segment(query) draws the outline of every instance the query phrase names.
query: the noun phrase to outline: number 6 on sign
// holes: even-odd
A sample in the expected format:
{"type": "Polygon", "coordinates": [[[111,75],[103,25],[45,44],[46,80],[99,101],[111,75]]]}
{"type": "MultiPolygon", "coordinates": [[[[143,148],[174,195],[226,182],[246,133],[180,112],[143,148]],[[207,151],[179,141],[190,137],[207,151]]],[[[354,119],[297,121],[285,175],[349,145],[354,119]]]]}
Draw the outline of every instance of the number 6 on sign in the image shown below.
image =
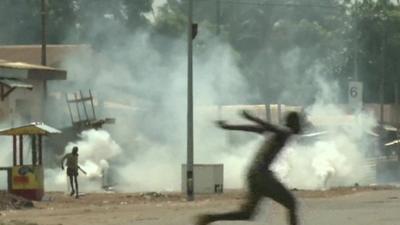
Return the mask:
{"type": "Polygon", "coordinates": [[[350,89],[350,93],[351,97],[355,98],[355,96],[356,98],[358,94],[357,87],[351,87],[350,89]]]}
{"type": "Polygon", "coordinates": [[[362,82],[351,81],[350,83],[349,81],[349,88],[348,95],[349,105],[350,105],[354,107],[361,107],[362,103],[362,96],[363,86],[362,82]]]}

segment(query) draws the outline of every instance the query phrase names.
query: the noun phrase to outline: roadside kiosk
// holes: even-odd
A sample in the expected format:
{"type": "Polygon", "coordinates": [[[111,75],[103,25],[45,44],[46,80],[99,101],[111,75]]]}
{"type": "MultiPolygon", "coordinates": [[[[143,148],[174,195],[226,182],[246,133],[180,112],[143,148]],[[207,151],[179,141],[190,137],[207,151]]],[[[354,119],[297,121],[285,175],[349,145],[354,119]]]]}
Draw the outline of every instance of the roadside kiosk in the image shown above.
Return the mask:
{"type": "Polygon", "coordinates": [[[61,133],[60,131],[42,123],[35,122],[24,126],[1,130],[0,131],[0,136],[12,136],[13,148],[13,167],[1,167],[0,169],[7,171],[8,177],[8,191],[13,194],[32,200],[40,201],[44,194],[44,176],[42,139],[43,135],[61,133]],[[23,137],[29,135],[31,143],[30,162],[24,162],[23,137]]]}

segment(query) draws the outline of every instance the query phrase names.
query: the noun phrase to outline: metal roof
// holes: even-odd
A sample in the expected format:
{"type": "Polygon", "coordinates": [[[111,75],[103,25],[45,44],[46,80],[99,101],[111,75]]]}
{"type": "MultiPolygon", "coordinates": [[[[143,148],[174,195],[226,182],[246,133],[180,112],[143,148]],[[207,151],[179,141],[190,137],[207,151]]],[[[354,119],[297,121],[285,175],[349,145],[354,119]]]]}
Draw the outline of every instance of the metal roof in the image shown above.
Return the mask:
{"type": "Polygon", "coordinates": [[[36,69],[53,70],[57,70],[57,69],[50,67],[41,65],[25,63],[21,62],[13,62],[5,60],[0,59],[0,67],[6,68],[21,69],[36,69]]]}
{"type": "Polygon", "coordinates": [[[0,131],[0,135],[40,135],[55,134],[60,133],[62,132],[58,130],[43,123],[39,122],[35,122],[30,124],[18,127],[13,128],[9,128],[1,130],[0,131]]]}
{"type": "Polygon", "coordinates": [[[0,77],[6,78],[21,79],[47,80],[65,80],[67,72],[64,70],[58,69],[51,67],[34,64],[25,63],[21,62],[13,62],[5,60],[0,60],[0,77]]]}
{"type": "Polygon", "coordinates": [[[17,79],[4,79],[0,78],[0,83],[5,85],[11,88],[23,88],[32,89],[33,87],[33,85],[26,83],[17,79]]]}
{"type": "MultiPolygon", "coordinates": [[[[34,64],[41,64],[41,55],[42,47],[39,43],[39,45],[0,45],[0,59],[16,62],[22,62],[34,64]]],[[[47,65],[53,67],[57,67],[61,65],[65,60],[71,57],[84,54],[89,56],[94,54],[93,50],[90,45],[84,45],[86,44],[78,45],[53,45],[50,44],[46,45],[47,65]]]]}

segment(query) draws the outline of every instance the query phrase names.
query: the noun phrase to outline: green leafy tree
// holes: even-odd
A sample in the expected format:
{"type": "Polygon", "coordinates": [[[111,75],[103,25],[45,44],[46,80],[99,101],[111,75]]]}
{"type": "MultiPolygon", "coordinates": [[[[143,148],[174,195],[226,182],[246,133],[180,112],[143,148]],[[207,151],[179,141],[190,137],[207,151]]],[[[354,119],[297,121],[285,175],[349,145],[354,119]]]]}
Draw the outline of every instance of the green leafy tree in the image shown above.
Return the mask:
{"type": "Polygon", "coordinates": [[[154,27],[155,32],[156,30],[156,35],[163,35],[174,38],[178,38],[181,37],[186,34],[187,24],[187,17],[182,13],[184,12],[174,11],[169,4],[166,4],[159,8],[159,12],[158,15],[155,20],[154,27]]]}
{"type": "Polygon", "coordinates": [[[40,2],[36,0],[2,0],[0,3],[0,24],[1,28],[0,37],[0,44],[26,44],[39,43],[41,35],[40,30],[40,2]]]}
{"type": "Polygon", "coordinates": [[[126,15],[127,25],[130,30],[132,30],[143,27],[147,27],[149,26],[149,22],[147,18],[146,19],[145,14],[153,13],[152,4],[153,6],[153,0],[124,0],[123,2],[125,10],[126,15]]]}
{"type": "Polygon", "coordinates": [[[47,30],[48,40],[49,43],[57,44],[67,42],[77,42],[76,37],[77,19],[75,14],[76,8],[76,2],[74,1],[47,0],[48,4],[48,11],[47,22],[48,26],[47,30]]]}
{"type": "Polygon", "coordinates": [[[123,42],[122,38],[126,36],[131,32],[139,28],[143,28],[148,27],[149,23],[145,16],[146,13],[150,13],[152,9],[152,0],[76,0],[77,10],[76,9],[78,32],[81,40],[86,41],[92,44],[96,47],[115,45],[118,45],[118,42],[123,42]]]}
{"type": "MultiPolygon", "coordinates": [[[[338,80],[343,88],[342,101],[346,101],[346,86],[349,79],[353,79],[358,68],[358,78],[365,84],[365,101],[370,102],[379,102],[379,89],[383,78],[385,82],[385,102],[393,102],[394,94],[394,84],[398,86],[399,60],[400,33],[399,14],[400,10],[399,5],[387,0],[341,1],[333,1],[325,2],[309,0],[289,1],[281,1],[282,4],[270,4],[266,3],[252,4],[256,1],[238,4],[233,1],[221,1],[221,18],[220,23],[216,25],[215,2],[210,0],[196,3],[194,12],[196,21],[202,25],[209,24],[211,28],[219,25],[222,29],[225,37],[241,56],[241,68],[251,84],[260,92],[266,101],[280,101],[281,89],[291,83],[298,83],[311,74],[310,69],[323,64],[323,71],[317,72],[325,75],[327,79],[338,80]]],[[[183,1],[169,0],[171,10],[184,15],[187,6],[183,1]]],[[[312,97],[314,89],[305,84],[312,97]]],[[[290,88],[296,90],[298,85],[290,88]]],[[[297,92],[304,93],[304,89],[297,92]]],[[[312,82],[310,79],[304,82],[312,82]]]]}
{"type": "MultiPolygon", "coordinates": [[[[359,70],[359,77],[364,83],[366,91],[364,97],[367,102],[380,102],[380,86],[384,81],[384,98],[385,102],[393,102],[395,85],[398,87],[398,75],[399,69],[397,65],[400,56],[399,52],[400,40],[400,7],[388,1],[381,0],[377,1],[366,0],[355,4],[350,8],[351,15],[354,20],[354,26],[352,30],[348,32],[351,36],[348,37],[351,44],[357,52],[357,62],[359,70]]],[[[349,69],[354,62],[354,53],[348,55],[350,59],[348,67],[349,69]]]]}

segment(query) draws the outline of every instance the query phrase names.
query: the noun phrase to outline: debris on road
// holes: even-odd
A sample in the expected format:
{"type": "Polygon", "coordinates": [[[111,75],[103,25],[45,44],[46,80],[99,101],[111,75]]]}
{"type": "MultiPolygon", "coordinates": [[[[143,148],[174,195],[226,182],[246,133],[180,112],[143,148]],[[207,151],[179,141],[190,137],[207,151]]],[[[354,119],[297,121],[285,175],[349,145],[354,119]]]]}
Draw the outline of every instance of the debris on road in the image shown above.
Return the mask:
{"type": "Polygon", "coordinates": [[[22,209],[25,208],[32,208],[34,207],[33,202],[24,198],[17,196],[14,195],[7,192],[2,191],[1,193],[0,191],[0,210],[22,209]]]}
{"type": "Polygon", "coordinates": [[[167,198],[169,197],[165,194],[164,194],[157,192],[144,192],[146,193],[141,193],[140,196],[141,197],[145,198],[147,200],[158,198],[167,198]]]}

